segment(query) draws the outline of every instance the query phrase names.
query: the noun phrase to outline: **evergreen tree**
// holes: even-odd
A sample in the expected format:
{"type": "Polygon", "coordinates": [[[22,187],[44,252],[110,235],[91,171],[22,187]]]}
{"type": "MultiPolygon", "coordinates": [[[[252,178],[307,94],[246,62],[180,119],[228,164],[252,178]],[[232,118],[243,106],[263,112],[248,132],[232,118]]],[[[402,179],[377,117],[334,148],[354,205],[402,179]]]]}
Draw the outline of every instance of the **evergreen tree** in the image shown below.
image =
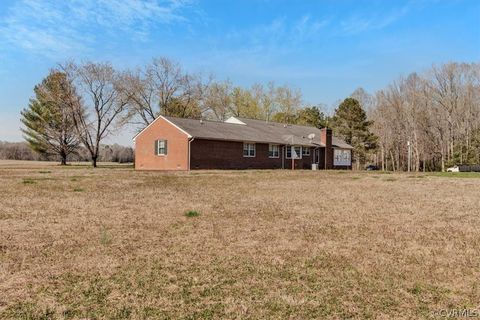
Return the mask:
{"type": "Polygon", "coordinates": [[[295,123],[301,125],[312,126],[317,128],[321,128],[326,127],[328,119],[323,112],[321,112],[319,108],[315,106],[311,107],[308,107],[301,109],[297,112],[297,115],[295,123]]]}
{"type": "Polygon", "coordinates": [[[336,136],[343,138],[346,142],[354,147],[354,155],[359,168],[360,162],[364,161],[366,153],[370,150],[375,149],[377,137],[369,131],[373,121],[368,121],[366,113],[358,101],[353,98],[346,98],[335,111],[332,126],[336,136]]]}
{"type": "Polygon", "coordinates": [[[68,103],[75,99],[79,99],[74,89],[64,73],[56,71],[52,71],[42,82],[34,88],[35,98],[30,99],[29,106],[21,112],[23,125],[22,132],[31,149],[39,153],[47,156],[54,155],[60,157],[62,166],[66,164],[67,158],[70,154],[74,154],[79,146],[79,141],[75,133],[75,129],[71,112],[68,103]]]}

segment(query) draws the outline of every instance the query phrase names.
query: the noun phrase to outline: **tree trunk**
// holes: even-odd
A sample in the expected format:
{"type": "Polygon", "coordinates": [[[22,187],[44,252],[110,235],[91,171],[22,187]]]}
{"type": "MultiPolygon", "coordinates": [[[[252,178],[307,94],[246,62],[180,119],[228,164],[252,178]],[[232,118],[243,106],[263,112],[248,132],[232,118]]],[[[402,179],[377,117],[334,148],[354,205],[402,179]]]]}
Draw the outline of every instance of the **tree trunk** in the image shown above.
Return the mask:
{"type": "Polygon", "coordinates": [[[91,162],[93,167],[96,168],[97,168],[97,156],[92,156],[91,162]]]}
{"type": "Polygon", "coordinates": [[[385,171],[385,159],[384,148],[382,144],[381,149],[381,155],[382,167],[382,171],[385,171]]]}
{"type": "Polygon", "coordinates": [[[395,159],[393,154],[391,150],[390,152],[391,159],[392,165],[392,169],[395,173],[396,170],[395,169],[395,159]]]}
{"type": "Polygon", "coordinates": [[[445,157],[442,151],[441,160],[441,171],[444,172],[445,172],[445,157]]]}
{"type": "Polygon", "coordinates": [[[60,154],[61,159],[61,163],[62,167],[64,165],[66,165],[67,159],[67,154],[66,156],[65,152],[62,151],[60,154]]]}

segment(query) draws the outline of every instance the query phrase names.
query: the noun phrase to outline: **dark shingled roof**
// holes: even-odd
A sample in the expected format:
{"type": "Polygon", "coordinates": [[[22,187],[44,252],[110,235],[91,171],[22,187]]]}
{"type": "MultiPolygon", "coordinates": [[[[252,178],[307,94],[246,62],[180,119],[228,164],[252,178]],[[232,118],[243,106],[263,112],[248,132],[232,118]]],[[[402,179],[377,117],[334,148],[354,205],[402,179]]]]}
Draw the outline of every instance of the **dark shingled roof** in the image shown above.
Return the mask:
{"type": "MultiPolygon", "coordinates": [[[[235,117],[230,119],[226,122],[190,119],[165,116],[165,118],[182,129],[195,138],[218,140],[237,141],[247,141],[262,143],[289,144],[309,146],[325,146],[320,141],[320,129],[312,127],[297,125],[285,125],[281,123],[235,117]],[[231,120],[244,122],[242,124],[227,122],[231,120]],[[310,140],[308,136],[313,133],[315,137],[310,140]]],[[[332,143],[333,147],[351,149],[352,147],[340,139],[332,136],[332,143]]]]}

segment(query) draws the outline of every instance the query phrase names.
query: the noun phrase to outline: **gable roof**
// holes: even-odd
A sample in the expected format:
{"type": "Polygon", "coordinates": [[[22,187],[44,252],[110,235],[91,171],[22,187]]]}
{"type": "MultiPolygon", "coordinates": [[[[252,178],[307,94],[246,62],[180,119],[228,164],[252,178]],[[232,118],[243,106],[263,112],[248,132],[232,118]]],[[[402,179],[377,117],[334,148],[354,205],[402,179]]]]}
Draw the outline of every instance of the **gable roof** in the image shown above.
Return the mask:
{"type": "MultiPolygon", "coordinates": [[[[159,116],[178,128],[190,137],[197,138],[217,140],[236,141],[246,141],[262,143],[291,144],[316,147],[321,146],[325,146],[320,140],[320,136],[321,132],[319,128],[297,125],[286,125],[281,123],[236,117],[231,118],[225,122],[193,119],[164,116],[159,116]],[[307,137],[314,133],[313,140],[307,137]]],[[[344,148],[351,149],[352,147],[336,137],[332,137],[332,146],[338,148],[344,148]]],[[[136,135],[139,136],[146,128],[136,135]]]]}

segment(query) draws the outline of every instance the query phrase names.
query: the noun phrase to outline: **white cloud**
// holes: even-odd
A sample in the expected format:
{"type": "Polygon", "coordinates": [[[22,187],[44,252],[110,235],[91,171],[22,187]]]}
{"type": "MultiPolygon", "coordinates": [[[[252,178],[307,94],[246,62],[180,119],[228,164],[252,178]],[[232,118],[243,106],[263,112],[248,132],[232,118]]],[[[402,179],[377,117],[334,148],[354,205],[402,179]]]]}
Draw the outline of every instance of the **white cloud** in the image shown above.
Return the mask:
{"type": "Polygon", "coordinates": [[[373,12],[372,14],[359,16],[360,15],[354,15],[342,20],[340,23],[340,30],[342,34],[349,35],[353,35],[372,30],[379,30],[384,28],[396,22],[408,13],[413,5],[414,3],[410,2],[400,8],[396,8],[390,12],[373,12]]]}
{"type": "Polygon", "coordinates": [[[53,58],[89,51],[99,40],[99,35],[107,35],[111,37],[132,37],[140,40],[147,37],[151,29],[160,24],[170,24],[187,20],[182,14],[182,10],[188,6],[190,2],[179,0],[125,0],[121,1],[111,0],[75,0],[62,2],[54,0],[23,0],[10,7],[0,21],[0,41],[4,42],[27,51],[53,58]]]}

